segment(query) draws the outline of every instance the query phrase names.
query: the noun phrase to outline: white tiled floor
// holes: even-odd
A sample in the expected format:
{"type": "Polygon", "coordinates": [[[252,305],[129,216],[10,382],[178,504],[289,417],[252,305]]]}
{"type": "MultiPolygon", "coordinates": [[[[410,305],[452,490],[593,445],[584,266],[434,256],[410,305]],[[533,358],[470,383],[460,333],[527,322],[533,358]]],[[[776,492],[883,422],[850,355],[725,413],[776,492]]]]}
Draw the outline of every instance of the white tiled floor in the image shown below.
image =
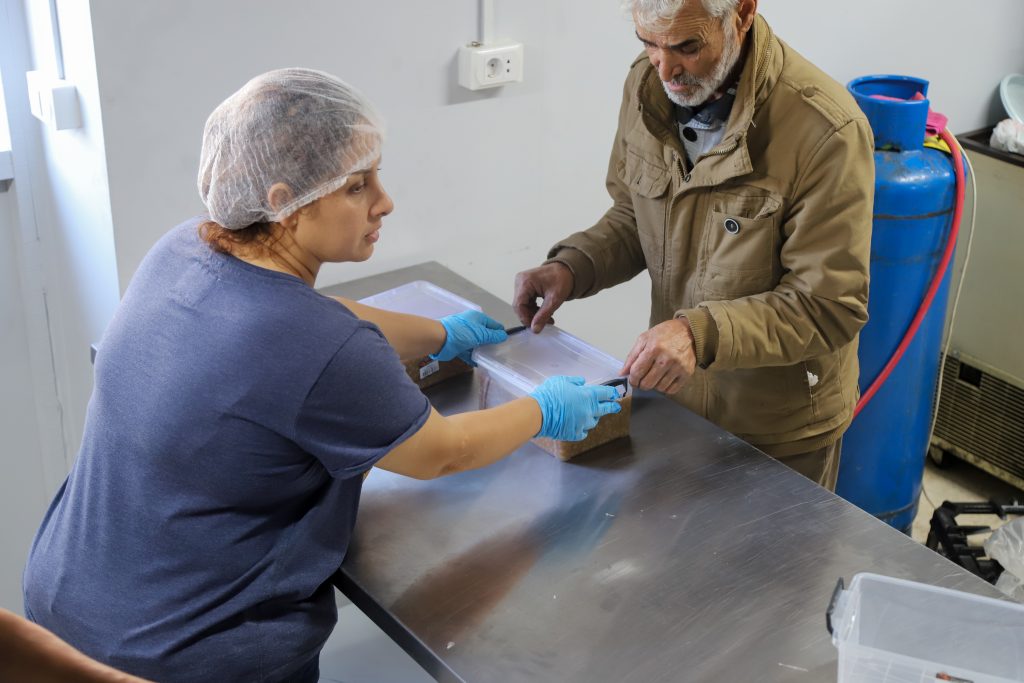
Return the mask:
{"type": "MultiPolygon", "coordinates": [[[[338,593],[339,622],[321,655],[321,683],[430,683],[433,679],[353,605],[338,593]]],[[[924,490],[913,526],[912,538],[924,544],[934,506],[947,500],[956,502],[985,501],[993,497],[999,497],[1024,501],[1024,493],[976,468],[951,457],[948,467],[939,470],[929,459],[926,465],[923,482],[924,490]]],[[[974,522],[970,516],[964,516],[957,521],[967,524],[993,524],[993,517],[979,518],[974,522]]]]}

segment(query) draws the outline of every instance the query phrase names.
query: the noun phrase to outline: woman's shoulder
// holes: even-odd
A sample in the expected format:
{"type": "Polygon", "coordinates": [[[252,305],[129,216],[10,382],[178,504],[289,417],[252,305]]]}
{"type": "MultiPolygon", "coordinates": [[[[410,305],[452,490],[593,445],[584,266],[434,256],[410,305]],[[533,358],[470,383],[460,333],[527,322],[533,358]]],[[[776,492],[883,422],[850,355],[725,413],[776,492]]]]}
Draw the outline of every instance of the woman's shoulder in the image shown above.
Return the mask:
{"type": "Polygon", "coordinates": [[[164,234],[157,242],[154,249],[164,246],[168,246],[173,244],[182,245],[190,245],[194,246],[202,244],[200,236],[200,228],[204,222],[209,221],[208,217],[202,215],[198,215],[190,218],[173,227],[164,234]]]}
{"type": "Polygon", "coordinates": [[[166,232],[153,244],[140,264],[137,270],[143,270],[155,262],[162,262],[172,259],[196,254],[198,249],[205,246],[200,237],[199,230],[203,222],[208,219],[204,216],[195,216],[175,226],[166,232]]]}
{"type": "Polygon", "coordinates": [[[205,217],[197,216],[175,226],[161,236],[145,255],[132,275],[128,292],[146,286],[153,281],[158,281],[163,285],[163,281],[173,277],[174,273],[181,271],[188,260],[194,259],[198,252],[199,247],[204,246],[199,236],[199,228],[205,217]]]}
{"type": "Polygon", "coordinates": [[[382,340],[386,341],[378,327],[372,323],[361,319],[341,302],[308,287],[301,295],[305,302],[303,314],[306,319],[315,322],[315,328],[309,331],[310,335],[323,337],[328,344],[340,347],[352,342],[362,346],[367,345],[372,347],[382,340]]]}
{"type": "Polygon", "coordinates": [[[263,283],[259,293],[251,289],[244,293],[236,292],[243,300],[234,301],[239,309],[247,309],[259,328],[270,334],[279,334],[303,345],[308,350],[315,348],[332,353],[349,344],[373,347],[383,336],[375,325],[359,318],[349,309],[340,302],[300,282],[279,281],[263,283]]]}

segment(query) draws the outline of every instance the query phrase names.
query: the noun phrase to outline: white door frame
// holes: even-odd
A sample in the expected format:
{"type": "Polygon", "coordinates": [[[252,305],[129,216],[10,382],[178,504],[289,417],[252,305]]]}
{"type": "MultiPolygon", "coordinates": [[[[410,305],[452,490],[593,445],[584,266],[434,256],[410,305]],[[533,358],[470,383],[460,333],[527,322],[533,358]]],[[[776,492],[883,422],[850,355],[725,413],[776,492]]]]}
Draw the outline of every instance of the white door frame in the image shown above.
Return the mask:
{"type": "Polygon", "coordinates": [[[0,0],[0,65],[10,133],[14,180],[4,197],[9,201],[16,234],[3,241],[14,245],[21,292],[23,320],[28,341],[32,386],[18,389],[23,399],[35,403],[36,425],[40,450],[39,457],[46,489],[52,494],[65,478],[74,454],[68,452],[68,435],[54,357],[50,297],[45,279],[43,252],[45,247],[36,224],[35,200],[32,189],[33,167],[44,162],[40,124],[30,113],[24,73],[33,68],[24,0],[0,0]]]}

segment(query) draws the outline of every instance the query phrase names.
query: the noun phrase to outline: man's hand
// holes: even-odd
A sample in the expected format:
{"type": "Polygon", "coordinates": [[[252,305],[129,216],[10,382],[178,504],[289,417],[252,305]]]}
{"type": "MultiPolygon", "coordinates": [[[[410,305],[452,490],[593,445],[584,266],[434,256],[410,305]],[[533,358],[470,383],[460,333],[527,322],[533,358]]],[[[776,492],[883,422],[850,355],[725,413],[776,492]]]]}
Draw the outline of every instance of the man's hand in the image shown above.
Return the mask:
{"type": "Polygon", "coordinates": [[[572,291],[574,278],[571,270],[563,264],[555,262],[543,265],[539,267],[518,273],[515,279],[515,290],[513,302],[515,311],[522,324],[530,326],[534,332],[540,332],[546,324],[553,322],[551,315],[566,299],[572,291]],[[537,298],[543,299],[541,306],[537,306],[537,298]]]}
{"type": "Polygon", "coordinates": [[[694,340],[688,321],[684,318],[677,318],[659,324],[640,335],[631,350],[619,374],[629,375],[629,381],[632,386],[647,390],[652,389],[671,395],[680,390],[693,374],[696,364],[694,340]]]}

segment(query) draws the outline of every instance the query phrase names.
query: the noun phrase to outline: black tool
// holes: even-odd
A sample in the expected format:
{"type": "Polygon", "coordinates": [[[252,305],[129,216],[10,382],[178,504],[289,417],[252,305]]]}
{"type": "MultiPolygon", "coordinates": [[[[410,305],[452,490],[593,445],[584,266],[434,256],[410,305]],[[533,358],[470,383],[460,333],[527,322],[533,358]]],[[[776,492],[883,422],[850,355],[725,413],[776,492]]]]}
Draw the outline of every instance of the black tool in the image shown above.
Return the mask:
{"type": "Polygon", "coordinates": [[[617,392],[620,398],[624,397],[628,392],[629,385],[628,382],[628,377],[618,377],[601,383],[602,385],[617,388],[621,387],[621,390],[617,392]]]}

